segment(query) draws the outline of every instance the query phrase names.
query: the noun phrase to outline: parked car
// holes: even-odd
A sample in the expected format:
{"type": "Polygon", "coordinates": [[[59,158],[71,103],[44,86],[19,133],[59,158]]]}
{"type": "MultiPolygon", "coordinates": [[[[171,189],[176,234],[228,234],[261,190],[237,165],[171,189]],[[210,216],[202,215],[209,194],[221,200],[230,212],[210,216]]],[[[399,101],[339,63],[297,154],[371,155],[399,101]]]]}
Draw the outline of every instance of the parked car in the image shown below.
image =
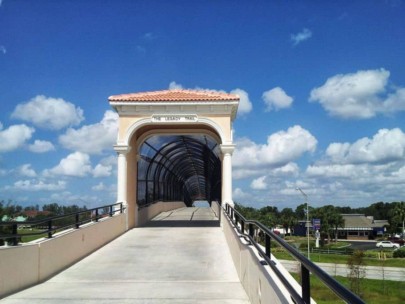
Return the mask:
{"type": "Polygon", "coordinates": [[[389,238],[389,242],[390,241],[394,243],[399,244],[401,246],[405,245],[405,240],[398,237],[391,237],[393,238],[389,238]]]}
{"type": "Polygon", "coordinates": [[[381,241],[377,243],[376,242],[376,247],[381,248],[392,248],[396,249],[400,247],[400,245],[396,243],[394,243],[390,241],[381,241]]]}

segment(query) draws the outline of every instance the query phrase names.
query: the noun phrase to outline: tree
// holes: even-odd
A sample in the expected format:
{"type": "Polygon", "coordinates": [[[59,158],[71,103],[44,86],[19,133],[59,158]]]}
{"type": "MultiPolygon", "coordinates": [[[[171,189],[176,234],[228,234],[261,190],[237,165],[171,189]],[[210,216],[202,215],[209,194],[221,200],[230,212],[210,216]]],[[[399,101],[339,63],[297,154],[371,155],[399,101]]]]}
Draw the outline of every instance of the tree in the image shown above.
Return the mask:
{"type": "Polygon", "coordinates": [[[335,238],[337,239],[337,230],[338,228],[343,226],[344,222],[344,221],[341,215],[336,207],[332,205],[325,205],[327,206],[320,207],[313,211],[314,216],[318,217],[321,221],[321,232],[325,233],[326,234],[328,238],[328,242],[330,242],[331,238],[331,231],[333,230],[335,234],[335,238]]]}
{"type": "Polygon", "coordinates": [[[343,227],[344,227],[345,222],[341,214],[337,212],[333,214],[332,219],[332,225],[334,229],[335,238],[335,242],[337,242],[338,234],[338,228],[343,227]]]}
{"type": "Polygon", "coordinates": [[[297,220],[296,216],[294,212],[291,208],[284,208],[280,213],[280,217],[279,221],[285,229],[287,234],[289,230],[290,227],[290,229],[296,224],[297,220]]]}
{"type": "Polygon", "coordinates": [[[402,223],[402,238],[404,238],[405,226],[405,202],[401,201],[403,202],[397,202],[394,208],[394,212],[395,218],[396,216],[400,223],[401,221],[402,223]]]}
{"type": "Polygon", "coordinates": [[[295,212],[297,218],[302,220],[306,218],[306,211],[307,205],[304,203],[305,204],[301,204],[296,207],[295,212]]]}
{"type": "Polygon", "coordinates": [[[52,203],[50,204],[44,204],[42,208],[43,211],[48,211],[52,213],[54,215],[61,215],[63,212],[63,208],[56,203],[52,203]]]}
{"type": "Polygon", "coordinates": [[[362,295],[362,283],[363,279],[365,276],[365,269],[364,252],[360,250],[356,250],[353,254],[349,256],[347,263],[349,270],[348,278],[350,283],[350,289],[354,292],[360,296],[362,295]]]}

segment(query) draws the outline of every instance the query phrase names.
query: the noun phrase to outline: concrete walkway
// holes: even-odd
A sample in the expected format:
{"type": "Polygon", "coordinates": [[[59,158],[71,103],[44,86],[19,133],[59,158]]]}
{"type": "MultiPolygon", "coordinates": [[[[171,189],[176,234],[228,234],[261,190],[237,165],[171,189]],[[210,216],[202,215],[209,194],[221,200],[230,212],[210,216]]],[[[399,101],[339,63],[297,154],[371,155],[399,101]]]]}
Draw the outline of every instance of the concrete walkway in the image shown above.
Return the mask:
{"type": "Polygon", "coordinates": [[[143,303],[187,304],[230,303],[234,304],[249,303],[248,298],[239,280],[224,236],[221,228],[203,224],[202,219],[208,219],[207,224],[216,219],[210,208],[184,208],[172,213],[168,212],[157,216],[155,222],[158,226],[151,224],[146,227],[133,229],[58,275],[44,283],[10,296],[0,301],[1,304],[22,303],[98,303],[132,303],[137,304],[143,303]],[[197,222],[201,222],[199,227],[187,227],[187,223],[197,222]],[[168,222],[167,227],[163,226],[162,222],[168,222]]]}

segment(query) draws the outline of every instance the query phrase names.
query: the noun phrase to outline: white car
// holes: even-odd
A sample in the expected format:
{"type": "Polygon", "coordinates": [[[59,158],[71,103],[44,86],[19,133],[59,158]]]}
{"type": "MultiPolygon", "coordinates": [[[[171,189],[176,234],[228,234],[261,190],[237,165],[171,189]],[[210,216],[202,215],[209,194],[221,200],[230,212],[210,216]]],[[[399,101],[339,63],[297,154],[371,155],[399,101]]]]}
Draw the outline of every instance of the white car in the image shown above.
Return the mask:
{"type": "Polygon", "coordinates": [[[376,242],[376,247],[381,248],[392,248],[396,249],[400,247],[400,245],[392,242],[390,241],[381,241],[377,243],[376,242]]]}

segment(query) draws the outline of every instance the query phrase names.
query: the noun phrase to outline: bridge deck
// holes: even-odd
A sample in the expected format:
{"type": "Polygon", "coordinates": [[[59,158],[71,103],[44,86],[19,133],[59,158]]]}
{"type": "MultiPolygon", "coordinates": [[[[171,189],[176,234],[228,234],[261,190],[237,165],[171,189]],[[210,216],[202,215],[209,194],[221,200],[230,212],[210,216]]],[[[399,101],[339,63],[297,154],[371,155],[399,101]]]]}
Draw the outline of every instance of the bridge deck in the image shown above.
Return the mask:
{"type": "Polygon", "coordinates": [[[210,208],[184,208],[176,211],[163,213],[157,216],[154,221],[145,227],[133,229],[46,282],[13,295],[0,301],[2,303],[106,303],[165,303],[169,304],[202,303],[249,303],[248,298],[239,280],[224,236],[220,227],[213,227],[212,223],[215,217],[210,208]],[[198,223],[200,227],[195,227],[194,223],[198,223]],[[207,221],[205,226],[203,220],[207,221]]]}

